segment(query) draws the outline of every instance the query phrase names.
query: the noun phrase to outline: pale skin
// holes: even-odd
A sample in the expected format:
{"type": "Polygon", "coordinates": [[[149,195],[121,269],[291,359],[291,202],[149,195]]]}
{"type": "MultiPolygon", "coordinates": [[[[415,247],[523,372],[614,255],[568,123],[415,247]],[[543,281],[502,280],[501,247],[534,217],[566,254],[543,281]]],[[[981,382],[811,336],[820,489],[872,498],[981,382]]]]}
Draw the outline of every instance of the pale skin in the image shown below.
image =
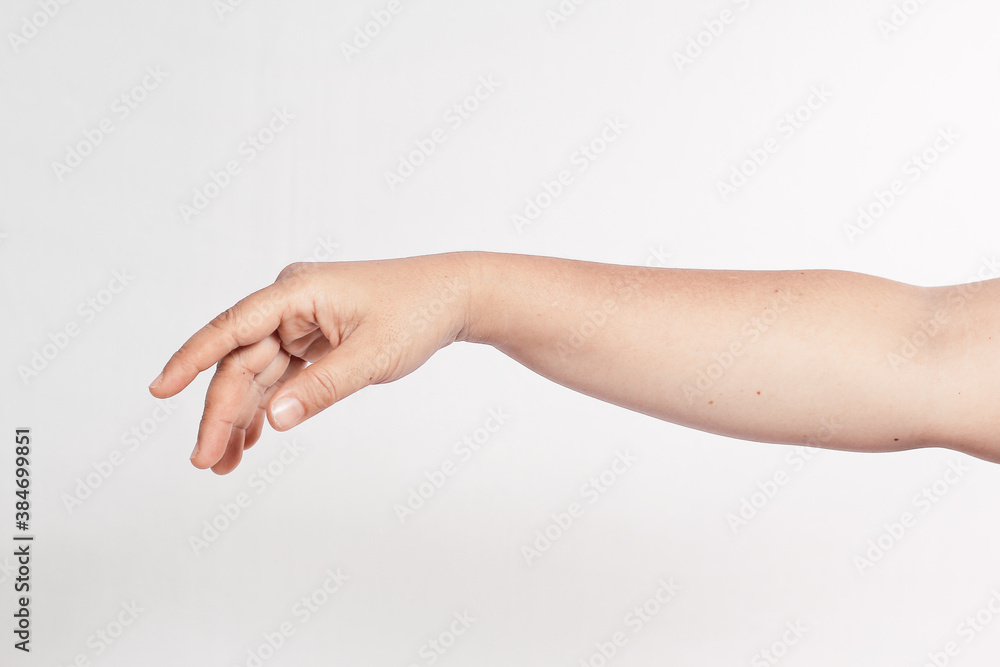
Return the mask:
{"type": "Polygon", "coordinates": [[[835,270],[725,271],[624,266],[544,257],[480,252],[461,252],[389,260],[298,264],[287,267],[273,284],[241,300],[192,336],[170,359],[149,390],[160,399],[178,394],[201,372],[215,366],[191,462],[224,475],[237,467],[245,450],[258,441],[265,421],[284,432],[368,385],[391,382],[417,369],[439,349],[457,341],[490,345],[548,379],[598,399],[685,426],[740,439],[865,452],[944,447],[1000,463],[1000,444],[993,434],[1000,415],[1000,337],[1000,280],[939,287],[921,287],[863,274],[835,270]]]}

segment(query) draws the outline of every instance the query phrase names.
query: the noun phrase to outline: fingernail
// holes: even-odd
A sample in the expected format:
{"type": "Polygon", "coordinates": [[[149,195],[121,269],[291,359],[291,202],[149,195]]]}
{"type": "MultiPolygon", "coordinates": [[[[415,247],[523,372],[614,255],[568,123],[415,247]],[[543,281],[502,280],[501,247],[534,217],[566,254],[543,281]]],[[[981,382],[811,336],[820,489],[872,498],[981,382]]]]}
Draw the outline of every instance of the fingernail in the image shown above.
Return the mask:
{"type": "Polygon", "coordinates": [[[198,444],[196,442],[196,445],[190,457],[191,460],[195,460],[194,459],[198,454],[200,449],[198,444]]]}
{"type": "Polygon", "coordinates": [[[163,373],[161,372],[151,384],[150,382],[149,389],[151,390],[156,388],[161,382],[163,378],[163,373]]]}
{"type": "Polygon", "coordinates": [[[285,397],[278,400],[272,408],[272,413],[275,423],[282,429],[288,429],[298,424],[303,418],[305,414],[305,409],[301,402],[297,399],[293,397],[285,397]]]}

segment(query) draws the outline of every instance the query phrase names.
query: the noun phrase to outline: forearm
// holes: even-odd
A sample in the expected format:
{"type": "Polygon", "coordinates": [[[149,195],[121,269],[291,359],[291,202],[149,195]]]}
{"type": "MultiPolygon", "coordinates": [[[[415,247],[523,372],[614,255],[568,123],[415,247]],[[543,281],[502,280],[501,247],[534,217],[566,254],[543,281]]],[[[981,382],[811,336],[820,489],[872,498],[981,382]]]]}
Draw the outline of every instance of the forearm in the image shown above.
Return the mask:
{"type": "Polygon", "coordinates": [[[842,449],[882,451],[940,444],[940,405],[934,387],[937,366],[929,359],[893,366],[890,355],[920,322],[932,318],[936,303],[931,290],[862,274],[837,271],[712,271],[621,266],[532,256],[474,253],[482,281],[474,296],[466,339],[492,345],[529,368],[562,385],[609,402],[682,425],[739,438],[768,442],[822,445],[842,449]]]}

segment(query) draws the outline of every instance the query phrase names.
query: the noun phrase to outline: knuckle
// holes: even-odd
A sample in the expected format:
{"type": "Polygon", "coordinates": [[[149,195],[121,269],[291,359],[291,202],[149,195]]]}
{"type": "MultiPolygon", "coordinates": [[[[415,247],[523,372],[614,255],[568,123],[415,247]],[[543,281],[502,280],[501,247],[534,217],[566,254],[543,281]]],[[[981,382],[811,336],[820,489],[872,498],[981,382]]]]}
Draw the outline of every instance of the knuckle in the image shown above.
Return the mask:
{"type": "Polygon", "coordinates": [[[229,342],[232,347],[237,347],[240,345],[237,326],[239,322],[240,312],[239,303],[225,310],[210,321],[207,325],[208,328],[212,329],[218,334],[223,336],[229,342]]]}
{"type": "Polygon", "coordinates": [[[225,327],[238,319],[239,313],[239,304],[235,304],[218,314],[209,324],[218,327],[225,327]]]}
{"type": "Polygon", "coordinates": [[[336,379],[328,369],[317,367],[312,375],[313,382],[311,382],[308,391],[312,393],[318,404],[326,406],[334,404],[339,400],[338,387],[338,383],[336,379]]]}
{"type": "Polygon", "coordinates": [[[195,354],[195,350],[190,341],[187,341],[172,355],[170,363],[178,365],[185,373],[192,374],[197,374],[201,371],[198,367],[194,360],[195,354]]]}
{"type": "Polygon", "coordinates": [[[288,278],[294,275],[299,274],[310,269],[313,265],[313,263],[307,262],[295,262],[286,266],[279,274],[276,280],[280,281],[288,278]]]}

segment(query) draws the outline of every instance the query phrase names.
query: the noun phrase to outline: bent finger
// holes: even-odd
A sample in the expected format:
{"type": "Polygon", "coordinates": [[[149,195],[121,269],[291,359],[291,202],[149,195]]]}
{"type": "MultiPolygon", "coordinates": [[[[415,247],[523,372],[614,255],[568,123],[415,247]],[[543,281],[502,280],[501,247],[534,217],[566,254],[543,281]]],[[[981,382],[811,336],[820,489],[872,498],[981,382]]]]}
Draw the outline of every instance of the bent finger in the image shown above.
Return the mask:
{"type": "Polygon", "coordinates": [[[201,468],[211,467],[221,459],[226,451],[234,428],[241,429],[250,424],[253,414],[253,405],[260,401],[261,391],[254,384],[257,374],[270,366],[281,352],[276,336],[270,336],[256,344],[234,351],[222,360],[208,388],[203,415],[199,428],[196,447],[191,459],[195,466],[201,468]]]}
{"type": "Polygon", "coordinates": [[[167,398],[176,394],[186,387],[199,373],[210,368],[236,349],[259,342],[274,332],[280,324],[284,305],[287,298],[287,291],[275,284],[250,295],[216,317],[194,334],[171,356],[160,375],[150,386],[151,393],[158,398],[167,398]]]}
{"type": "Polygon", "coordinates": [[[271,397],[287,380],[297,374],[306,364],[301,358],[291,357],[281,377],[267,388],[260,400],[250,424],[247,428],[243,449],[250,449],[259,439],[263,429],[263,424],[267,421],[266,407],[271,397]]]}

